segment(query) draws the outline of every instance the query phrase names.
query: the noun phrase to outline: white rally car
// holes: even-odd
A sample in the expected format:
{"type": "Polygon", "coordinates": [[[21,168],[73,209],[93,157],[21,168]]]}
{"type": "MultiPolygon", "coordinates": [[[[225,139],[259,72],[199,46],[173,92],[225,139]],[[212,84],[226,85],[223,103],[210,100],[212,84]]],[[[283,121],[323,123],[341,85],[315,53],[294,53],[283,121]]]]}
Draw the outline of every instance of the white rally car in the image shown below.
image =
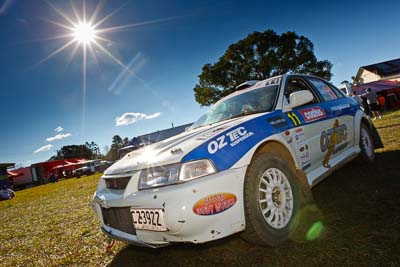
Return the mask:
{"type": "Polygon", "coordinates": [[[246,82],[235,92],[219,101],[185,132],[160,142],[132,152],[106,170],[99,182],[92,204],[106,234],[112,238],[143,246],[157,247],[176,242],[203,243],[240,232],[245,239],[260,244],[277,245],[287,240],[295,224],[295,218],[312,187],[336,169],[361,154],[368,161],[374,161],[374,149],[382,146],[378,133],[368,118],[353,99],[346,96],[328,82],[316,77],[304,75],[286,74],[265,80],[246,82]]]}

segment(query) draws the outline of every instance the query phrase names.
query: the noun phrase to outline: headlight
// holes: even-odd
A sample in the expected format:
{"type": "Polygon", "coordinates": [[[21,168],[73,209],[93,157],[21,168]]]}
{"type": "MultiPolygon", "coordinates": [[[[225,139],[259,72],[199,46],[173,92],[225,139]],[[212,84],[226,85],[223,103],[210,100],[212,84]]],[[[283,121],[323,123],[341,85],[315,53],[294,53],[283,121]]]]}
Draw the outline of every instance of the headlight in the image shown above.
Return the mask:
{"type": "Polygon", "coordinates": [[[139,189],[145,189],[149,188],[156,187],[183,182],[204,176],[217,172],[214,166],[208,159],[193,161],[181,164],[181,163],[150,168],[142,170],[140,175],[139,184],[139,189]]]}
{"type": "Polygon", "coordinates": [[[178,179],[180,167],[181,164],[174,164],[172,165],[168,165],[148,168],[141,171],[139,182],[139,189],[143,189],[160,186],[177,183],[178,179]]]}
{"type": "Polygon", "coordinates": [[[211,174],[215,173],[217,171],[216,170],[214,166],[211,162],[210,160],[204,159],[202,160],[193,161],[182,164],[182,165],[179,178],[180,181],[185,181],[197,178],[211,174]]]}

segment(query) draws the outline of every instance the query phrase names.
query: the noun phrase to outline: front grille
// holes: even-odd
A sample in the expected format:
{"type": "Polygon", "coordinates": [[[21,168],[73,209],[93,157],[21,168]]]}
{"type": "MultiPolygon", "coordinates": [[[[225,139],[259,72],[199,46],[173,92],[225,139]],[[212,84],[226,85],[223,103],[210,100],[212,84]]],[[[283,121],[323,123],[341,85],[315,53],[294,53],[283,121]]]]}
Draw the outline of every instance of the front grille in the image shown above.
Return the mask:
{"type": "Polygon", "coordinates": [[[105,178],[106,187],[110,189],[124,190],[127,186],[130,180],[130,176],[126,177],[112,178],[105,178]]]}
{"type": "Polygon", "coordinates": [[[119,207],[115,208],[102,208],[103,222],[108,226],[127,233],[135,235],[136,233],[133,223],[133,220],[132,215],[130,211],[130,207],[119,207]]]}

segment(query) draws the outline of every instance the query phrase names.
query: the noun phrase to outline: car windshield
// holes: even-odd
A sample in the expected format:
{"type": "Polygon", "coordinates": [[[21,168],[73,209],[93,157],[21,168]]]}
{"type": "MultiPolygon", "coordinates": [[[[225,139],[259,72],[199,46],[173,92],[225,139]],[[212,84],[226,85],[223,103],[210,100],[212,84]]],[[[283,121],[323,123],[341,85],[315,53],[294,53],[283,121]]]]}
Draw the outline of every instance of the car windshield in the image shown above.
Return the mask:
{"type": "Polygon", "coordinates": [[[214,105],[192,125],[189,129],[194,129],[206,125],[215,123],[236,117],[265,112],[271,111],[273,107],[278,87],[278,85],[271,85],[264,87],[248,91],[219,101],[214,105]]]}

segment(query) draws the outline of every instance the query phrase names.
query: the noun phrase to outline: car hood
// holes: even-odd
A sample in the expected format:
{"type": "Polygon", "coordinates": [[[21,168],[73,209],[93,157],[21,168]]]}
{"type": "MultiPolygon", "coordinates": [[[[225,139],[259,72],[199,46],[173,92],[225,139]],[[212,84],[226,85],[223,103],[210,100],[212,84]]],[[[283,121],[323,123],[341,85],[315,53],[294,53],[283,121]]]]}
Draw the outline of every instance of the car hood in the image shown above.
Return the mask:
{"type": "Polygon", "coordinates": [[[166,165],[180,162],[185,155],[200,145],[206,142],[220,133],[246,121],[253,119],[260,116],[265,115],[265,113],[260,113],[232,119],[205,126],[195,129],[187,131],[159,142],[131,152],[126,155],[107,169],[104,174],[107,175],[112,175],[132,172],[138,170],[150,167],[166,165]]]}

